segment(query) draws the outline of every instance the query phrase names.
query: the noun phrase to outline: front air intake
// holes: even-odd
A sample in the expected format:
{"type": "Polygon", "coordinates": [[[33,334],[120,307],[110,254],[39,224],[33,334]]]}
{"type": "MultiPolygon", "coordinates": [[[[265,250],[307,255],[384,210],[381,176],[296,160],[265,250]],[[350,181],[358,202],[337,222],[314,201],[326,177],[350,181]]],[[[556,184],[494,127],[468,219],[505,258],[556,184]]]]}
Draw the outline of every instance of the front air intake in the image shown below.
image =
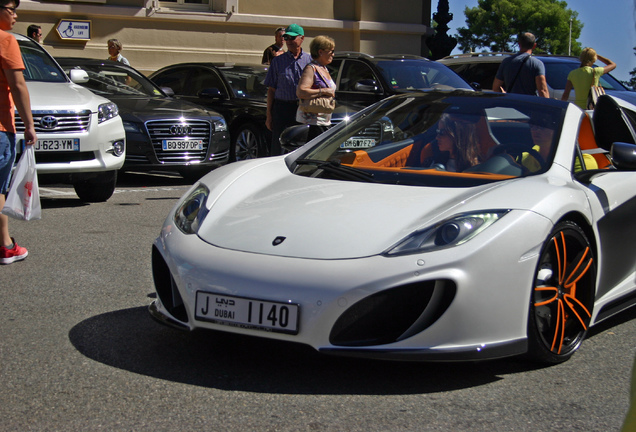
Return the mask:
{"type": "Polygon", "coordinates": [[[453,281],[445,280],[438,280],[411,284],[388,289],[374,294],[359,301],[346,310],[338,319],[332,329],[330,336],[330,344],[337,346],[372,346],[393,343],[421,332],[434,323],[449,307],[456,294],[456,287],[453,281]]]}
{"type": "Polygon", "coordinates": [[[165,261],[154,245],[152,251],[152,270],[155,286],[159,299],[164,307],[170,314],[174,318],[184,323],[188,323],[188,318],[186,309],[175,282],[165,261]]]}

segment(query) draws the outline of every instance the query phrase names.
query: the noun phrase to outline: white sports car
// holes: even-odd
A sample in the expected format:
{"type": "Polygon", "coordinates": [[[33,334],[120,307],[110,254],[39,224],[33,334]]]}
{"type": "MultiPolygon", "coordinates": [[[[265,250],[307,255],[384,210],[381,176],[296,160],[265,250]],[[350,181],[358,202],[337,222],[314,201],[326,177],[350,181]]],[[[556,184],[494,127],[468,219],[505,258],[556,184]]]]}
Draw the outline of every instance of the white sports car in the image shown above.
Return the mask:
{"type": "Polygon", "coordinates": [[[157,298],[150,306],[151,316],[164,323],[188,330],[210,329],[302,343],[324,353],[401,360],[479,360],[526,354],[547,364],[565,361],[579,348],[588,328],[636,303],[636,107],[607,95],[600,99],[593,116],[568,103],[534,97],[454,91],[407,94],[388,98],[364,110],[288,155],[231,164],[213,171],[193,186],[171,211],[152,249],[152,265],[157,298]]]}

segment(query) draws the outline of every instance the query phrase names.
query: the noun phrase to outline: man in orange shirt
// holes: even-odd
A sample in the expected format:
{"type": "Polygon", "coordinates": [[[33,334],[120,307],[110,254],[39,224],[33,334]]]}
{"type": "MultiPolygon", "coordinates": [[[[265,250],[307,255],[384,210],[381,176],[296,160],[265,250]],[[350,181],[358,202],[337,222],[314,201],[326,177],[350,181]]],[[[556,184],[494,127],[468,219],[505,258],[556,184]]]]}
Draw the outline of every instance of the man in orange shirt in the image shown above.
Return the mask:
{"type": "MultiPolygon", "coordinates": [[[[33,145],[37,139],[30,105],[30,99],[24,76],[22,72],[25,69],[18,44],[14,36],[8,33],[16,23],[17,15],[16,11],[20,0],[0,0],[0,149],[0,208],[4,207],[7,190],[12,167],[15,159],[15,131],[14,107],[17,109],[25,125],[24,140],[26,145],[33,145]]],[[[0,264],[8,264],[26,258],[28,252],[24,247],[20,247],[10,235],[8,227],[8,216],[0,214],[0,264]]]]}

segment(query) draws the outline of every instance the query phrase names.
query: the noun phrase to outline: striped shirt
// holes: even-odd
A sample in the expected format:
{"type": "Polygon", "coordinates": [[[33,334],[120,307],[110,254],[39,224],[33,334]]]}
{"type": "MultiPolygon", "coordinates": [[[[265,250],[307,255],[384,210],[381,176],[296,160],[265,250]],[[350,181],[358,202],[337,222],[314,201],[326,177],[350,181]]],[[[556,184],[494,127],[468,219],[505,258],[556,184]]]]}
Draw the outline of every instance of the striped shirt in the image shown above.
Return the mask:
{"type": "Polygon", "coordinates": [[[265,86],[275,88],[275,93],[274,98],[278,100],[289,101],[297,101],[296,91],[302,72],[306,65],[312,61],[311,55],[301,50],[301,54],[297,58],[289,51],[272,59],[264,84],[265,86]]]}

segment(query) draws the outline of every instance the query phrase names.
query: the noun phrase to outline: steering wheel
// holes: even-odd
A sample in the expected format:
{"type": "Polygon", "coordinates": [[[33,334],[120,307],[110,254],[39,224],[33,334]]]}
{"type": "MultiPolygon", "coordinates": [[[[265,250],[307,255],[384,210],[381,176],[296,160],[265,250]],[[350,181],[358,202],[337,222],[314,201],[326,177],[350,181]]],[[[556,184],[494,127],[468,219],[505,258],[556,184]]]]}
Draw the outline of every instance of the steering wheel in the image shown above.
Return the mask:
{"type": "Polygon", "coordinates": [[[516,163],[523,166],[523,153],[527,153],[535,159],[540,166],[539,170],[543,168],[546,164],[545,160],[538,151],[534,149],[531,145],[527,144],[513,143],[505,143],[499,145],[494,148],[493,154],[497,154],[506,153],[512,157],[516,163]]]}

